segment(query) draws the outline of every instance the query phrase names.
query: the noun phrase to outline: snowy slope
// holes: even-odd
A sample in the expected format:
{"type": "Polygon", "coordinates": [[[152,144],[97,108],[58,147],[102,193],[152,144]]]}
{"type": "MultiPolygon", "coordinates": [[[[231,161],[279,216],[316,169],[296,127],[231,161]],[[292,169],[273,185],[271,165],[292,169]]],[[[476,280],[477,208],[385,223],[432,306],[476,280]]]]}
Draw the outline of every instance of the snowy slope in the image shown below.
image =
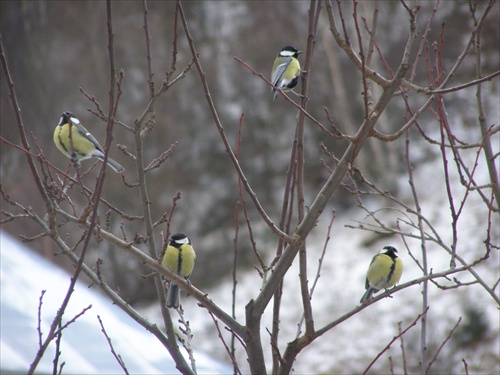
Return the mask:
{"type": "MultiPolygon", "coordinates": [[[[295,374],[350,374],[363,372],[372,361],[398,333],[398,322],[404,330],[422,311],[422,285],[415,285],[374,304],[337,326],[300,353],[294,366],[295,374]]],[[[422,276],[420,269],[412,260],[399,236],[383,238],[366,231],[345,227],[358,222],[369,222],[362,210],[355,208],[337,215],[332,231],[319,281],[312,302],[316,330],[356,307],[364,291],[365,273],[372,256],[384,246],[391,245],[397,247],[404,264],[402,283],[422,276]]],[[[466,360],[471,374],[500,374],[500,313],[497,305],[490,295],[478,284],[458,289],[441,290],[429,282],[429,309],[427,322],[428,364],[461,316],[465,322],[465,310],[472,306],[482,313],[490,327],[484,340],[469,347],[460,347],[451,340],[444,347],[431,368],[433,373],[465,373],[462,358],[466,360]]],[[[415,181],[426,181],[418,186],[423,213],[433,224],[445,244],[451,244],[450,214],[440,169],[438,163],[431,163],[414,168],[415,181]]],[[[487,214],[484,203],[475,193],[468,198],[458,225],[459,245],[456,251],[468,261],[482,257],[484,251],[485,225],[487,214]]],[[[288,342],[295,339],[302,308],[298,275],[298,258],[286,276],[283,292],[279,349],[283,352],[288,342]]],[[[199,308],[193,298],[184,298],[182,302],[194,333],[194,346],[221,358],[227,358],[221,344],[214,344],[213,339],[217,334],[211,318],[204,309],[199,308]]],[[[261,280],[255,271],[251,270],[238,274],[236,313],[238,321],[244,325],[245,304],[256,296],[261,280]]],[[[330,218],[327,211],[308,239],[309,286],[313,282],[330,218]]],[[[400,341],[396,341],[374,366],[370,373],[388,374],[393,369],[395,374],[403,373],[403,367],[400,341]]],[[[410,372],[419,372],[420,350],[420,323],[404,335],[407,364],[410,372]]],[[[493,286],[500,276],[500,253],[494,248],[489,259],[474,268],[489,286],[493,286]]],[[[450,256],[437,245],[427,241],[429,269],[438,272],[449,270],[450,256]]],[[[228,281],[206,292],[224,311],[231,311],[232,284],[228,270],[228,281]]],[[[397,218],[405,217],[402,212],[386,208],[387,202],[379,201],[368,202],[373,210],[379,209],[379,219],[395,228],[397,218]]],[[[269,372],[271,363],[269,335],[266,330],[272,327],[271,305],[264,314],[261,334],[269,372]]],[[[492,220],[492,244],[499,244],[500,232],[499,215],[493,215],[492,220]]],[[[421,260],[421,243],[416,240],[408,240],[410,249],[417,259],[421,260]]],[[[244,350],[237,343],[237,357],[241,366],[247,364],[244,350]]],[[[268,248],[274,251],[276,244],[257,240],[257,247],[262,250],[268,248]]],[[[474,280],[468,272],[455,275],[462,283],[474,280]]],[[[480,166],[476,177],[486,179],[484,166],[480,166]]],[[[400,181],[403,191],[408,191],[407,178],[403,176],[400,181]]],[[[152,319],[160,321],[152,309],[148,314],[152,319]]],[[[440,285],[454,284],[441,278],[440,285]]],[[[202,244],[195,244],[197,250],[202,252],[202,244]]],[[[411,194],[406,196],[411,206],[411,194]]],[[[452,188],[461,189],[459,183],[452,188]]]]}
{"type": "MultiPolygon", "coordinates": [[[[114,358],[99,324],[97,317],[99,315],[116,351],[123,359],[129,372],[135,374],[174,374],[178,372],[167,351],[156,338],[137,324],[122,311],[94,289],[89,289],[85,284],[78,282],[63,319],[65,323],[91,304],[92,308],[76,321],[63,331],[61,348],[62,354],[58,364],[65,362],[63,374],[118,374],[123,372],[114,358]]],[[[3,374],[11,372],[26,372],[38,349],[37,324],[37,315],[39,299],[42,290],[47,290],[43,298],[41,333],[47,333],[53,317],[60,305],[69,285],[70,276],[65,272],[33,252],[26,246],[4,232],[0,232],[1,275],[0,344],[0,372],[3,374]]],[[[198,373],[228,373],[231,368],[215,361],[200,353],[196,353],[198,373]]],[[[37,368],[37,373],[52,373],[52,363],[55,345],[51,345],[37,368]]]]}

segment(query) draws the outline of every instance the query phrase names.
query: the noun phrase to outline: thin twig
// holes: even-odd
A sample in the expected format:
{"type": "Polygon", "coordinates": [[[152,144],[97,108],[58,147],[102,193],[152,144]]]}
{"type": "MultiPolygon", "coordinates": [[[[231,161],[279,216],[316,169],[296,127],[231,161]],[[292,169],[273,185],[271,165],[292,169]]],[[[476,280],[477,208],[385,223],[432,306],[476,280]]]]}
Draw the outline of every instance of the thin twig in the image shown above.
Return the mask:
{"type": "Polygon", "coordinates": [[[195,48],[194,41],[190,33],[180,2],[178,0],[177,4],[181,19],[191,52],[193,58],[201,80],[207,102],[209,106],[212,117],[224,143],[227,152],[234,166],[244,185],[247,192],[251,198],[257,210],[270,229],[277,235],[288,243],[289,243],[293,240],[287,234],[282,232],[274,223],[265,211],[252,188],[238,162],[230,145],[219,117],[214,103],[212,99],[205,73],[201,65],[198,53],[195,48]]]}
{"type": "Polygon", "coordinates": [[[184,336],[182,337],[178,334],[176,334],[179,340],[188,354],[191,365],[192,372],[197,375],[196,361],[192,344],[193,334],[190,325],[189,321],[186,320],[184,316],[184,311],[181,305],[180,308],[176,309],[179,316],[178,322],[182,325],[179,326],[179,330],[184,336]]]}
{"type": "MultiPolygon", "coordinates": [[[[234,248],[233,254],[232,277],[232,291],[231,310],[231,314],[232,318],[236,320],[236,301],[237,279],[237,272],[238,250],[239,226],[239,212],[240,202],[237,202],[235,209],[235,230],[233,242],[234,248]]],[[[231,338],[230,349],[226,349],[234,361],[236,349],[235,346],[236,339],[235,334],[231,334],[231,338]]],[[[235,360],[233,363],[234,372],[236,373],[238,368],[235,360]]],[[[219,329],[218,324],[216,329],[220,330],[219,329]]],[[[220,338],[222,336],[219,331],[220,338]]]]}
{"type": "Polygon", "coordinates": [[[41,313],[43,301],[43,297],[46,292],[46,290],[42,290],[39,299],[38,312],[37,319],[37,323],[38,341],[39,347],[42,347],[42,340],[41,321],[41,313]]]}
{"type": "MultiPolygon", "coordinates": [[[[328,227],[326,236],[325,241],[322,252],[318,260],[318,266],[315,277],[309,293],[311,300],[316,286],[319,280],[323,263],[327,248],[330,238],[331,231],[334,221],[336,217],[336,213],[334,209],[332,212],[332,217],[330,223],[328,227]]],[[[296,338],[298,338],[301,332],[301,328],[304,318],[303,314],[301,318],[297,325],[298,327],[296,335],[296,338]]]]}
{"type": "Polygon", "coordinates": [[[409,330],[414,326],[417,324],[418,320],[425,316],[428,310],[428,306],[422,313],[418,315],[414,321],[405,329],[392,339],[388,344],[372,361],[365,370],[364,369],[363,375],[365,375],[377,360],[390,348],[392,344],[396,341],[409,330]]]}
{"type": "Polygon", "coordinates": [[[425,374],[429,374],[430,370],[432,366],[435,362],[439,354],[443,348],[450,339],[453,334],[459,326],[461,322],[462,318],[460,316],[457,322],[453,328],[451,329],[449,333],[445,339],[441,344],[437,350],[434,356],[429,363],[425,371],[425,374]]]}
{"type": "MultiPolygon", "coordinates": [[[[297,199],[297,218],[299,222],[302,222],[305,216],[305,203],[304,182],[305,162],[304,139],[304,132],[305,112],[307,104],[308,89],[309,83],[309,74],[302,75],[302,93],[301,108],[304,110],[299,112],[297,121],[296,132],[297,147],[296,172],[295,178],[297,199]]],[[[306,332],[306,336],[312,336],[314,331],[314,321],[311,303],[311,297],[309,291],[307,271],[307,247],[304,241],[299,249],[299,277],[306,332]]],[[[306,73],[311,70],[317,31],[318,22],[322,7],[322,0],[311,0],[308,12],[308,36],[305,61],[304,69],[306,73]]]]}
{"type": "MultiPolygon", "coordinates": [[[[228,347],[222,335],[218,322],[213,314],[208,310],[209,315],[212,319],[218,333],[219,338],[223,344],[224,347],[233,365],[234,373],[235,374],[242,374],[240,369],[239,368],[236,360],[234,356],[234,350],[233,343],[231,349],[228,347]]],[[[233,341],[235,336],[233,333],[232,337],[232,341],[233,341]]]]}
{"type": "Polygon", "coordinates": [[[102,331],[107,341],[110,348],[111,352],[121,368],[124,372],[124,373],[128,375],[129,373],[125,363],[120,355],[116,353],[112,344],[111,339],[107,333],[105,329],[102,321],[100,316],[98,315],[97,314],[97,318],[101,327],[101,331],[102,331]]]}
{"type": "MultiPolygon", "coordinates": [[[[420,243],[422,255],[422,269],[424,276],[428,274],[427,251],[424,224],[423,220],[421,219],[422,215],[422,210],[420,205],[419,198],[416,188],[413,176],[413,167],[410,160],[410,144],[409,135],[408,133],[406,138],[405,159],[407,165],[408,177],[409,177],[408,182],[410,186],[415,206],[415,209],[418,214],[417,216],[418,224],[418,228],[420,235],[420,243]]],[[[427,347],[427,321],[426,317],[423,317],[421,322],[420,353],[421,357],[420,360],[421,366],[426,366],[425,365],[425,358],[427,347]]],[[[425,312],[428,308],[428,282],[424,280],[422,288],[422,308],[425,312]]],[[[450,183],[448,179],[446,183],[450,183]]]]}
{"type": "Polygon", "coordinates": [[[404,374],[407,375],[408,373],[407,362],[406,355],[406,351],[405,347],[404,338],[402,334],[402,327],[401,329],[402,322],[398,322],[398,329],[400,341],[401,345],[400,344],[401,350],[401,355],[402,357],[404,374]]]}
{"type": "MultiPolygon", "coordinates": [[[[264,260],[260,254],[257,249],[252,227],[249,216],[246,201],[243,195],[243,186],[241,177],[238,174],[238,181],[237,179],[240,201],[242,206],[245,219],[252,247],[254,254],[259,262],[260,268],[259,274],[263,277],[263,283],[266,281],[267,267],[264,260]]],[[[240,116],[238,131],[236,151],[235,156],[238,162],[240,153],[242,131],[244,114],[240,116]]]]}

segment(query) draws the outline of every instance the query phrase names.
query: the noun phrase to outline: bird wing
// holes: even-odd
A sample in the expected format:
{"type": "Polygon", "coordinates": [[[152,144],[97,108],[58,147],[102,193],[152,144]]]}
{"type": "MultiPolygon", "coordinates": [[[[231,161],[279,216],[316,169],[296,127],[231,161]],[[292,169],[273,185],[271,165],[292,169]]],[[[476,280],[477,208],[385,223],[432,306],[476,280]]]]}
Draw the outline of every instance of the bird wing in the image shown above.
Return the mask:
{"type": "Polygon", "coordinates": [[[292,61],[292,57],[286,57],[284,61],[274,70],[271,81],[273,85],[279,88],[281,87],[278,84],[280,81],[283,74],[292,61]]]}
{"type": "Polygon", "coordinates": [[[181,274],[183,277],[188,278],[192,272],[194,268],[195,258],[196,258],[196,254],[192,246],[188,244],[184,244],[178,249],[181,253],[182,257],[181,274]]]}
{"type": "Polygon", "coordinates": [[[371,287],[378,290],[387,288],[390,279],[394,270],[394,260],[389,256],[385,254],[377,254],[371,264],[367,273],[367,278],[371,287]]]}
{"type": "Polygon", "coordinates": [[[369,275],[375,270],[372,268],[373,264],[378,257],[380,257],[380,254],[378,254],[374,256],[371,261],[368,269],[366,278],[365,283],[365,289],[371,288],[369,287],[371,286],[370,284],[369,275]]]}
{"type": "Polygon", "coordinates": [[[73,126],[77,129],[79,133],[93,143],[98,150],[102,152],[104,151],[94,136],[90,133],[80,124],[72,123],[72,127],[73,126]]]}

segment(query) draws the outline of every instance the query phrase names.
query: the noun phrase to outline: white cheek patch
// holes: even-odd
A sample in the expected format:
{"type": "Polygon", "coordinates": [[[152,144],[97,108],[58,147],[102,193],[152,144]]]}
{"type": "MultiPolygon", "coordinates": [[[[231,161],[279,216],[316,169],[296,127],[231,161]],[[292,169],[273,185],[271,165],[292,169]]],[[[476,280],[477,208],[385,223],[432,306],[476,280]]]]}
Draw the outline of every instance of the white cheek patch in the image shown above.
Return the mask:
{"type": "Polygon", "coordinates": [[[294,56],[295,54],[295,52],[291,51],[287,51],[285,50],[280,52],[280,56],[285,57],[294,56]]]}
{"type": "Polygon", "coordinates": [[[175,243],[180,244],[189,244],[189,240],[186,236],[185,238],[177,240],[175,240],[175,243]]]}
{"type": "Polygon", "coordinates": [[[76,124],[80,124],[80,122],[77,118],[73,117],[70,118],[70,119],[72,123],[76,124]]]}

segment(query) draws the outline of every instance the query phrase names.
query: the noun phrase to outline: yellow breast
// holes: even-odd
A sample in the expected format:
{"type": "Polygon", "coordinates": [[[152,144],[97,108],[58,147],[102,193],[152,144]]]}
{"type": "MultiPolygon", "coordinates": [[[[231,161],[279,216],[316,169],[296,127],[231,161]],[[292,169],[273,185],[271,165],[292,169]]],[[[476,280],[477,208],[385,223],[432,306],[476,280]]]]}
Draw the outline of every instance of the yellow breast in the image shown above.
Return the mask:
{"type": "Polygon", "coordinates": [[[367,279],[371,287],[381,290],[389,288],[395,285],[401,277],[403,268],[402,260],[399,257],[394,259],[385,254],[378,254],[371,263],[367,273],[367,279]]]}
{"type": "Polygon", "coordinates": [[[70,125],[67,123],[60,126],[57,126],[54,132],[53,137],[54,142],[58,149],[66,156],[71,159],[72,150],[78,160],[82,160],[91,157],[93,152],[96,148],[95,143],[86,134],[87,132],[83,126],[74,124],[71,127],[71,139],[70,141],[69,133],[70,125]]]}
{"type": "Polygon", "coordinates": [[[194,250],[191,245],[187,244],[183,244],[178,248],[168,245],[164,256],[162,262],[163,266],[181,276],[187,278],[192,273],[196,256],[194,250]]]}

